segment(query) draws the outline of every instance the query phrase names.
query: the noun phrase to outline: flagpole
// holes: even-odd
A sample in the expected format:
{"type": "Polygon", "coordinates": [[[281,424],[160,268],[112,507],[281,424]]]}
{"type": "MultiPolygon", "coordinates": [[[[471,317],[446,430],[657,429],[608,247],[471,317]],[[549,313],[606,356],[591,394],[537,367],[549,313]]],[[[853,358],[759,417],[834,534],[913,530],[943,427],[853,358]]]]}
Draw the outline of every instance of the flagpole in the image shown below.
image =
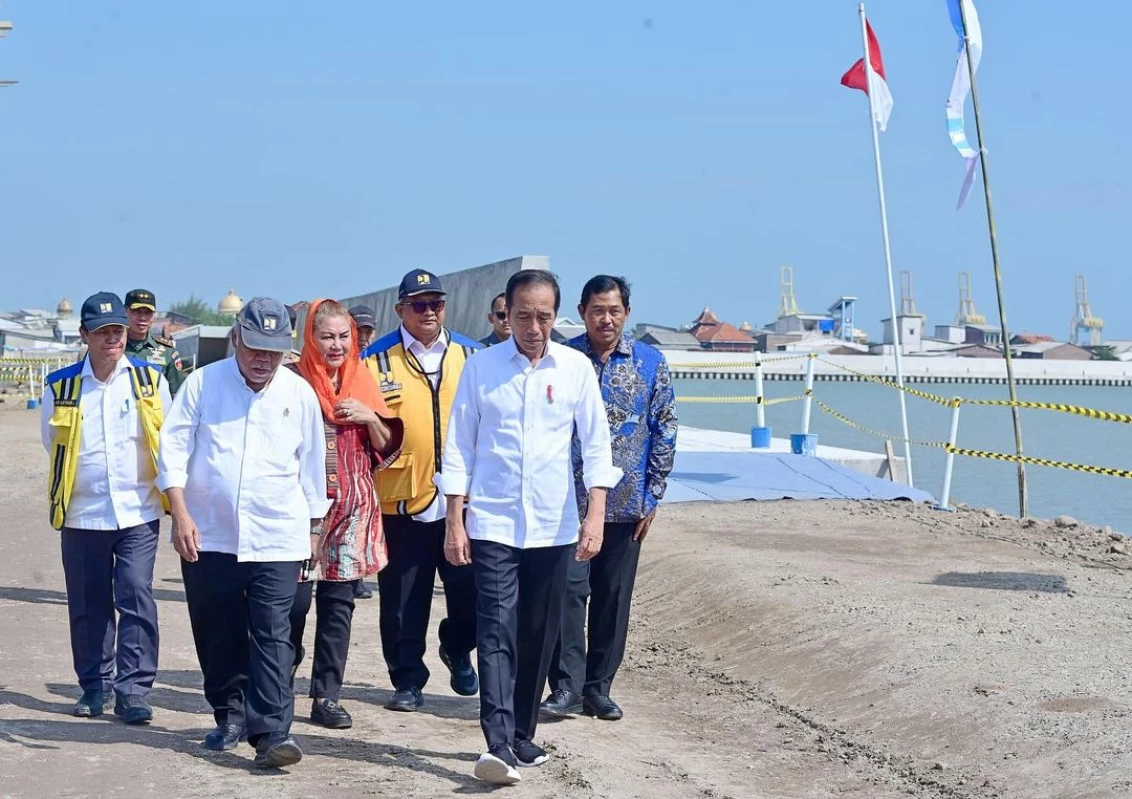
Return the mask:
{"type": "MultiPolygon", "coordinates": [[[[1023,454],[1023,444],[1019,410],[1017,403],[1017,393],[1004,300],[1001,270],[990,182],[987,167],[987,152],[983,140],[978,92],[975,71],[972,64],[965,0],[960,0],[959,5],[963,28],[966,55],[982,173],[984,193],[1002,339],[1011,407],[1016,453],[1020,458],[1023,454]]],[[[1028,517],[1028,497],[1025,464],[1019,460],[1017,467],[1019,514],[1022,519],[1028,517]]]]}
{"type": "Polygon", "coordinates": [[[891,326],[893,337],[896,376],[900,406],[907,481],[910,486],[914,486],[912,462],[902,364],[902,340],[897,313],[889,233],[879,137],[874,111],[873,100],[872,73],[865,6],[863,2],[858,6],[864,47],[864,62],[869,102],[869,118],[873,144],[875,168],[878,192],[885,261],[887,273],[891,326]]]}

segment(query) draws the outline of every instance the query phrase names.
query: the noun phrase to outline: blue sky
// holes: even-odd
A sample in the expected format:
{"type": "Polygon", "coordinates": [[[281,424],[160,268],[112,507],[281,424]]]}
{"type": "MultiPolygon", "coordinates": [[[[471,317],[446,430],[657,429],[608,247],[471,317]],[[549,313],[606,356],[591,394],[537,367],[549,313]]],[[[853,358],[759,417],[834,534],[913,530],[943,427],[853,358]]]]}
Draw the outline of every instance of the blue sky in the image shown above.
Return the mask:
{"type": "MultiPolygon", "coordinates": [[[[5,277],[0,307],[52,306],[64,292],[74,301],[100,289],[152,288],[164,303],[196,293],[214,302],[232,286],[242,295],[273,294],[287,301],[323,295],[345,296],[392,284],[410,267],[449,271],[523,253],[549,255],[572,305],[583,280],[597,272],[625,273],[633,283],[635,320],[689,322],[707,302],[725,319],[763,324],[776,314],[779,266],[793,264],[799,302],[808,311],[822,310],[842,292],[859,295],[858,324],[876,335],[887,304],[865,97],[837,83],[862,49],[855,1],[795,0],[785,3],[657,0],[552,4],[520,2],[155,3],[139,0],[54,3],[9,0],[0,10],[17,27],[0,45],[0,76],[21,81],[0,93],[0,209],[5,277]]],[[[1132,337],[1132,320],[1118,316],[1132,285],[1125,231],[1132,212],[1132,159],[1124,50],[1132,12],[1127,3],[981,0],[986,55],[979,75],[1011,327],[1067,336],[1077,270],[1088,275],[1095,313],[1107,318],[1107,337],[1132,337]]],[[[944,107],[957,48],[943,0],[874,0],[868,7],[886,62],[896,107],[883,143],[895,268],[912,270],[919,307],[934,324],[956,314],[956,271],[971,270],[978,310],[997,319],[981,193],[961,213],[954,210],[963,168],[945,133],[944,107]]]]}

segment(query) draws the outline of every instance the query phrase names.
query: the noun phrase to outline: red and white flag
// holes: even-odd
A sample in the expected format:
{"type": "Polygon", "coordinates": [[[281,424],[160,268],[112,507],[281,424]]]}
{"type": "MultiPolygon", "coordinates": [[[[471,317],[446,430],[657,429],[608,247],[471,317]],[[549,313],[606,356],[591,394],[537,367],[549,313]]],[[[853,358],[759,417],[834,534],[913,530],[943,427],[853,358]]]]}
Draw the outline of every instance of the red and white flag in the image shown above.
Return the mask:
{"type": "Polygon", "coordinates": [[[866,21],[870,68],[871,75],[866,75],[865,60],[860,58],[842,77],[841,84],[849,88],[863,91],[869,95],[873,116],[881,131],[885,131],[893,105],[893,98],[886,81],[883,61],[879,45],[870,24],[866,21]],[[871,83],[873,91],[869,92],[869,84],[871,83]]]}

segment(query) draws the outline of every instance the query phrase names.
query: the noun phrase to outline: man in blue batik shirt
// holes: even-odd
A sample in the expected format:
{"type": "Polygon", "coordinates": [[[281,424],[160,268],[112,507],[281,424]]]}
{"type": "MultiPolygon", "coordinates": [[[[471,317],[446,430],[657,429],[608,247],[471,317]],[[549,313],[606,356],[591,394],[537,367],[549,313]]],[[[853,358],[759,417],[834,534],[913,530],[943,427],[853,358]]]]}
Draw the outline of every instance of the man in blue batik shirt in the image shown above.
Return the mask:
{"type": "MultiPolygon", "coordinates": [[[[670,373],[663,355],[650,345],[634,340],[624,332],[630,309],[630,288],[624,278],[598,275],[584,285],[579,310],[588,332],[566,343],[589,357],[597,373],[611,430],[614,464],[625,472],[619,484],[608,492],[603,546],[591,561],[571,562],[559,641],[552,656],[549,678],[551,693],[540,707],[548,715],[562,717],[581,712],[605,720],[620,720],[623,711],[610,697],[610,686],[624,656],[631,600],[641,543],[647,535],[673,466],[678,420],[670,373]],[[586,630],[587,596],[589,600],[587,643],[586,630]]],[[[584,506],[586,494],[581,482],[579,453],[574,455],[578,502],[584,506]]]]}

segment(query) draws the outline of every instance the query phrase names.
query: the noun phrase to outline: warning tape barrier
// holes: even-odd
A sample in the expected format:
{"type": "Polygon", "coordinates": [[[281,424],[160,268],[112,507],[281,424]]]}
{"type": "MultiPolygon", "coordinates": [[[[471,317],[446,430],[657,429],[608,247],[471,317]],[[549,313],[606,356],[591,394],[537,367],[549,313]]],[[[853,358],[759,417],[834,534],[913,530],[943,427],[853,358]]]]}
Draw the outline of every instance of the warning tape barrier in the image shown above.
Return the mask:
{"type": "Polygon", "coordinates": [[[1108,411],[1087,408],[1068,404],[1035,402],[1030,401],[992,400],[978,400],[960,399],[961,404],[977,406],[1010,407],[1055,411],[1100,420],[1132,424],[1132,415],[1108,411]]]}
{"type": "Polygon", "coordinates": [[[759,359],[758,361],[727,361],[698,363],[670,363],[669,368],[674,370],[679,369],[721,369],[725,368],[744,369],[752,369],[759,365],[764,365],[789,361],[813,359],[818,357],[813,353],[805,353],[800,355],[777,356],[759,359]]]}
{"type": "Polygon", "coordinates": [[[677,403],[726,404],[760,404],[766,407],[786,403],[798,401],[805,399],[807,394],[797,396],[778,398],[769,398],[754,396],[725,396],[721,397],[703,396],[676,396],[677,403]]]}
{"type": "Polygon", "coordinates": [[[1019,463],[1023,463],[1107,476],[1127,478],[1132,478],[1132,470],[1103,467],[1079,464],[1029,456],[976,450],[945,445],[945,449],[948,453],[972,457],[1019,463]]]}
{"type": "MultiPolygon", "coordinates": [[[[814,401],[821,410],[847,426],[868,434],[887,440],[892,440],[903,443],[906,439],[899,435],[895,435],[872,429],[855,422],[815,397],[814,401]]],[[[919,446],[933,448],[946,449],[946,442],[931,442],[912,439],[907,439],[908,443],[919,446]]]]}

